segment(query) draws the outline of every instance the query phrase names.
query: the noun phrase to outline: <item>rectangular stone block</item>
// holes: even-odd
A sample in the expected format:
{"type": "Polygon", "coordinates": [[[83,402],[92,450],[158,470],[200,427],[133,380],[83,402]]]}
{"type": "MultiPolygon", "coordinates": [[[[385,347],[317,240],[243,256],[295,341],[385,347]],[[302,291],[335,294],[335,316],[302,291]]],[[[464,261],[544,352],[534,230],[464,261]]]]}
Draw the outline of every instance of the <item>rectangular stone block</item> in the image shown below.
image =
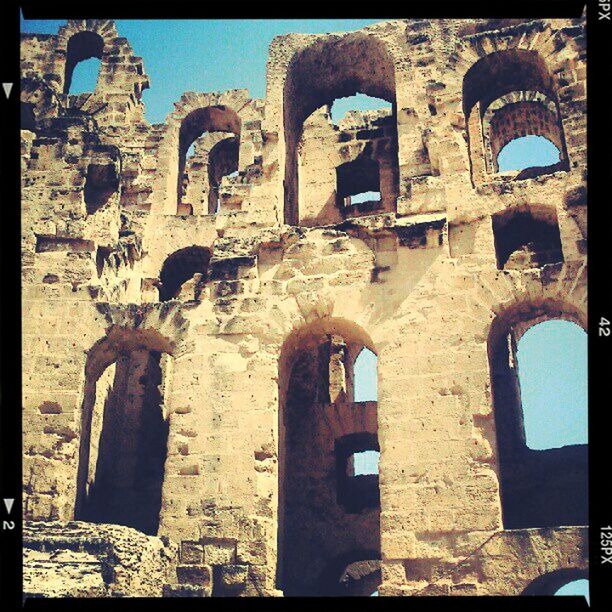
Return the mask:
{"type": "Polygon", "coordinates": [[[202,587],[210,586],[211,580],[211,569],[209,566],[201,565],[178,565],[176,569],[177,578],[180,584],[187,584],[202,587]]]}
{"type": "Polygon", "coordinates": [[[205,543],[204,546],[204,558],[206,563],[210,565],[218,565],[231,564],[235,561],[236,547],[236,543],[230,541],[226,542],[220,541],[219,542],[205,543]]]}
{"type": "Polygon", "coordinates": [[[181,563],[187,565],[200,565],[203,561],[204,555],[204,551],[203,547],[200,543],[191,541],[184,541],[181,543],[180,556],[181,563]]]}

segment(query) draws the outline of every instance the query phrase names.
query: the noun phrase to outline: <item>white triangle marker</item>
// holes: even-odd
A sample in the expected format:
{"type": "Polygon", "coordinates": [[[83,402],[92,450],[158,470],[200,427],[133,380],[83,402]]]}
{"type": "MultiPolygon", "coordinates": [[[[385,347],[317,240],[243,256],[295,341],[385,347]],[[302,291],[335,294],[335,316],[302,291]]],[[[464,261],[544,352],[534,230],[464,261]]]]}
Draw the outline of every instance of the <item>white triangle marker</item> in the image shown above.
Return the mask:
{"type": "Polygon", "coordinates": [[[15,500],[14,499],[10,499],[4,498],[3,501],[8,513],[10,514],[15,500]]]}
{"type": "Polygon", "coordinates": [[[12,90],[14,84],[12,83],[2,83],[2,86],[6,95],[7,99],[8,99],[12,90]]]}

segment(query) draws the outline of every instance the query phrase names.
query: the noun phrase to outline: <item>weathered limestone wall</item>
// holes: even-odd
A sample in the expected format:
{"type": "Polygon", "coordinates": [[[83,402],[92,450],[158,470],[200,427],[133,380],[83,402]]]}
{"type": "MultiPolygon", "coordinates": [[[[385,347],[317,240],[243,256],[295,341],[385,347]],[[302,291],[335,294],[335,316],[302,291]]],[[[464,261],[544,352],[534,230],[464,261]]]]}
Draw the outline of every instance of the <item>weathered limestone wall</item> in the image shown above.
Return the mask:
{"type": "MultiPolygon", "coordinates": [[[[444,575],[457,575],[452,592],[500,593],[499,570],[487,556],[488,572],[461,574],[461,563],[487,542],[529,540],[536,559],[547,546],[566,553],[581,539],[584,504],[570,517],[554,515],[508,532],[503,424],[497,410],[503,399],[492,375],[500,340],[546,318],[566,318],[586,326],[585,44],[583,20],[386,22],[350,34],[281,36],[270,45],[266,100],[252,100],[246,90],[184,94],[162,126],[146,123],[139,95],[148,82],[142,64],[109,21],[71,22],[55,36],[24,36],[22,101],[35,117],[22,129],[24,474],[25,520],[55,529],[78,517],[87,493],[111,473],[110,486],[136,493],[133,484],[146,468],[137,456],[163,428],[167,438],[158,510],[157,547],[164,536],[179,548],[163,590],[164,595],[281,595],[281,575],[292,563],[282,545],[291,470],[334,503],[334,439],[357,430],[342,417],[334,429],[310,420],[302,444],[322,458],[310,472],[313,456],[288,466],[287,391],[294,358],[316,339],[332,336],[351,346],[367,346],[378,355],[377,441],[380,448],[380,508],[355,517],[356,531],[339,532],[342,510],[332,505],[329,543],[304,571],[307,585],[361,582],[384,595],[420,594],[444,575]],[[556,102],[567,163],[561,167],[497,174],[486,162],[484,108],[514,91],[532,91],[535,86],[556,102]],[[334,167],[354,158],[349,145],[380,147],[386,172],[382,211],[359,211],[348,220],[335,208],[334,167]],[[180,172],[189,146],[206,132],[238,139],[238,176],[224,176],[219,183],[220,211],[210,215],[188,162],[187,201],[179,201],[180,172]],[[557,227],[563,258],[547,265],[521,255],[500,270],[499,243],[531,252],[520,236],[501,235],[518,213],[557,227]],[[84,31],[95,34],[82,54],[95,52],[101,36],[102,71],[94,94],[80,110],[64,91],[67,49],[72,36],[84,31]],[[336,132],[328,123],[308,124],[308,117],[332,99],[358,92],[388,99],[394,110],[383,121],[383,135],[370,132],[376,121],[358,114],[336,132]],[[133,467],[118,474],[103,458],[126,453],[133,467]],[[172,284],[187,279],[177,299],[160,300],[172,284]],[[548,529],[533,537],[522,528],[563,526],[563,537],[548,529]],[[379,519],[365,539],[358,534],[379,519]]],[[[585,569],[586,549],[581,543],[578,556],[560,554],[537,571],[585,569]]],[[[580,449],[560,451],[554,465],[572,491],[585,476],[563,469],[580,449]]],[[[322,525],[306,516],[296,545],[307,549],[322,525]]],[[[300,405],[314,419],[335,404],[305,398],[300,405]]],[[[532,561],[508,556],[525,581],[537,578],[532,561]]],[[[115,589],[92,577],[97,594],[141,593],[134,585],[115,589]]],[[[138,549],[145,535],[122,534],[138,549]]],[[[103,518],[134,525],[134,516],[103,518]]],[[[43,559],[48,572],[65,571],[43,559]]],[[[351,413],[351,397],[338,413],[351,413]]],[[[350,397],[350,367],[344,381],[350,397]]]]}
{"type": "MultiPolygon", "coordinates": [[[[329,113],[317,111],[307,119],[299,150],[299,192],[300,226],[318,226],[339,223],[344,219],[363,212],[363,207],[348,211],[343,205],[337,177],[337,169],[344,164],[364,160],[375,162],[378,185],[371,191],[380,191],[381,201],[375,208],[370,207],[369,212],[393,212],[397,198],[397,156],[394,118],[383,111],[367,113],[354,113],[340,122],[338,126],[332,125],[329,113]]],[[[350,177],[356,182],[363,174],[363,170],[358,165],[350,177]]]]}

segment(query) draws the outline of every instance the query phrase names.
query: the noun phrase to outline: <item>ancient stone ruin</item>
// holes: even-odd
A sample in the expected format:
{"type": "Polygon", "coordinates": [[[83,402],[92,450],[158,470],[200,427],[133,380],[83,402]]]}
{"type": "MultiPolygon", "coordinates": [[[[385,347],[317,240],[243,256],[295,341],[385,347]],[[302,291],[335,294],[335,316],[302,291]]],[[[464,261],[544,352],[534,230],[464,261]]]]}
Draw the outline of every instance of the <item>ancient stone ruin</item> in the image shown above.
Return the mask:
{"type": "Polygon", "coordinates": [[[515,353],[520,336],[538,322],[561,317],[586,327],[586,217],[585,20],[416,20],[383,22],[351,33],[278,36],[269,47],[266,99],[251,99],[247,90],[185,93],[162,125],[146,121],[141,93],[150,86],[144,64],[109,20],[70,21],[55,35],[22,35],[22,172],[24,479],[24,588],[27,596],[136,596],[433,595],[550,593],[566,579],[587,575],[586,445],[538,451],[526,447],[515,353]],[[500,173],[496,156],[508,142],[523,135],[543,135],[559,148],[558,164],[500,173]],[[377,356],[378,396],[363,402],[355,394],[355,362],[365,348],[377,356]],[[358,92],[384,99],[391,109],[350,113],[336,125],[330,119],[330,103],[358,92]],[[95,92],[69,94],[74,66],[90,56],[102,60],[95,92]],[[363,474],[357,468],[362,453],[379,454],[378,470],[363,474]],[[379,193],[375,199],[356,201],[361,192],[379,193]]]}

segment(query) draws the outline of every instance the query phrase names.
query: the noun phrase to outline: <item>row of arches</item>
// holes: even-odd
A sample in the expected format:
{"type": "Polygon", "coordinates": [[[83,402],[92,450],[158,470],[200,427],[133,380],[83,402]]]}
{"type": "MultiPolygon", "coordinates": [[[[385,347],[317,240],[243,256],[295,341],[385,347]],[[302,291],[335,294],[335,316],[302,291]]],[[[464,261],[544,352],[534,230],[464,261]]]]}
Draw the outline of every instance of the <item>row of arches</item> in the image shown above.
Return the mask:
{"type": "MultiPolygon", "coordinates": [[[[381,550],[378,415],[378,359],[373,342],[364,330],[343,319],[321,319],[293,332],[284,343],[279,360],[278,521],[278,586],[288,595],[336,594],[373,595],[380,583],[381,550]]],[[[518,310],[493,324],[488,346],[498,454],[503,525],[507,529],[587,524],[586,417],[586,344],[580,319],[555,308],[518,310]],[[537,350],[528,347],[536,335],[537,350]]],[[[158,528],[169,426],[164,396],[173,347],[154,331],[117,331],[95,345],[88,354],[83,405],[75,518],[88,521],[118,523],[155,535],[158,528]]]]}
{"type": "MultiPolygon", "coordinates": [[[[340,217],[393,209],[399,188],[398,111],[396,77],[399,51],[377,37],[360,33],[317,40],[295,53],[288,65],[283,90],[284,174],[284,222],[295,226],[302,222],[305,204],[299,188],[302,159],[300,153],[305,126],[313,115],[342,101],[346,108],[346,98],[353,98],[357,108],[386,108],[389,125],[393,126],[388,166],[367,151],[349,162],[359,166],[358,171],[337,164],[336,201],[332,203],[340,217]],[[371,203],[360,211],[354,206],[363,202],[371,203]],[[355,184],[356,176],[363,184],[355,184]],[[370,97],[364,106],[363,97],[370,97]]],[[[479,59],[466,72],[462,85],[463,112],[466,120],[471,172],[474,185],[501,171],[533,169],[531,174],[569,169],[569,163],[558,96],[559,84],[543,57],[536,50],[516,48],[492,52],[479,59]]],[[[176,194],[176,213],[191,214],[197,211],[213,215],[219,208],[218,189],[221,178],[237,171],[241,132],[240,110],[224,105],[214,105],[193,110],[183,118],[180,126],[176,194]],[[204,200],[185,186],[199,174],[188,162],[190,149],[204,134],[234,137],[219,143],[219,151],[208,153],[204,175],[195,191],[207,191],[204,200]]],[[[100,61],[104,52],[104,41],[97,32],[83,31],[74,34],[68,41],[64,83],[65,92],[70,93],[78,67],[94,59],[100,61]]],[[[433,171],[429,165],[414,160],[415,168],[404,167],[402,171],[410,176],[433,171]]]]}
{"type": "MultiPolygon", "coordinates": [[[[473,184],[483,183],[487,176],[512,169],[523,170],[529,167],[538,168],[535,173],[549,172],[568,168],[568,160],[557,93],[558,85],[541,55],[535,50],[509,49],[491,53],[477,61],[464,76],[462,89],[463,109],[466,119],[473,184]]],[[[285,175],[284,182],[285,222],[294,225],[301,223],[302,198],[299,192],[300,146],[304,126],[310,116],[323,105],[330,105],[334,100],[358,94],[380,98],[391,106],[391,121],[397,125],[397,109],[395,71],[397,63],[393,51],[378,39],[358,33],[329,41],[317,41],[294,56],[289,64],[284,90],[285,175]]],[[[402,170],[416,176],[424,170],[417,162],[414,167],[402,170]]],[[[399,172],[395,159],[395,181],[399,172]]],[[[435,106],[430,106],[430,113],[435,114],[435,106]]]]}
{"type": "Polygon", "coordinates": [[[222,178],[238,171],[241,120],[236,111],[223,104],[192,110],[182,121],[179,131],[179,145],[177,195],[177,213],[182,214],[194,214],[194,206],[207,214],[214,214],[220,209],[219,186],[222,178]],[[205,135],[214,142],[198,156],[193,148],[201,142],[205,135]],[[206,175],[198,180],[196,165],[199,161],[206,175]],[[197,189],[201,194],[194,193],[197,189]]]}

